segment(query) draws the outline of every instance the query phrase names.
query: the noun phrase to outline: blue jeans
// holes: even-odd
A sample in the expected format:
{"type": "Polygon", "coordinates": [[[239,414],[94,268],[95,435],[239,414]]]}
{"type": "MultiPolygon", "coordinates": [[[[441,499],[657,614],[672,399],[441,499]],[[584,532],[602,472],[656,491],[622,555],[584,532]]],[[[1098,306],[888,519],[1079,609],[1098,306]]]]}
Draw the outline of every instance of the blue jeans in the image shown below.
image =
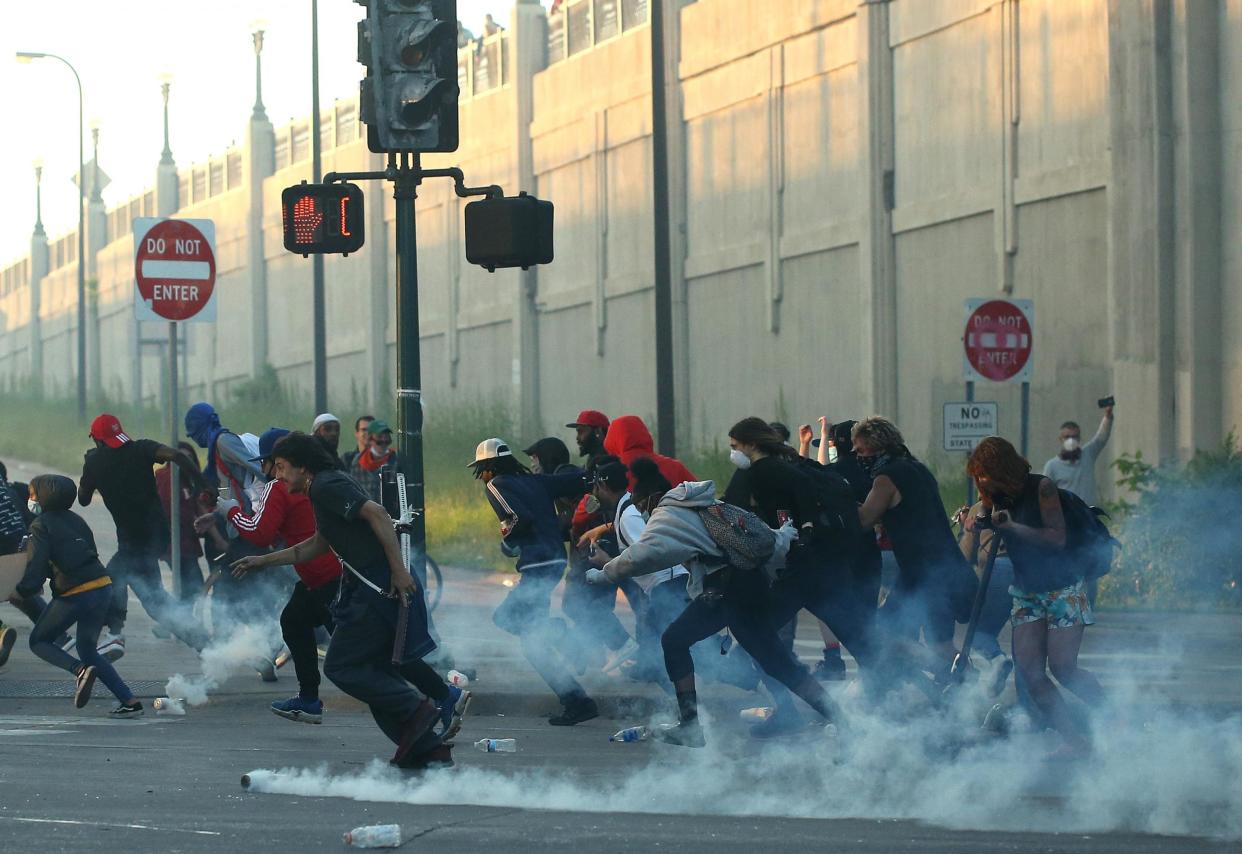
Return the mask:
{"type": "Polygon", "coordinates": [[[133,700],[133,694],[109,661],[97,652],[98,637],[107,619],[112,599],[112,585],[102,587],[65,597],[54,598],[40,616],[31,633],[29,641],[31,650],[38,656],[53,665],[76,675],[83,664],[94,667],[98,676],[119,701],[126,703],[133,700]],[[76,648],[80,661],[56,645],[54,641],[76,622],[76,648]]]}

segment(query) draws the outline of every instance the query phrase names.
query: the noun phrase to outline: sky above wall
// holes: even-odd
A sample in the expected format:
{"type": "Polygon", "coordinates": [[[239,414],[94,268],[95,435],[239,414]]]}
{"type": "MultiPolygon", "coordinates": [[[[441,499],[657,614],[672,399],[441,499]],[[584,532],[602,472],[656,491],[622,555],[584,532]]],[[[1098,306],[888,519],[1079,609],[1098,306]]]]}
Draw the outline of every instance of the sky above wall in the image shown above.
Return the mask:
{"type": "MultiPolygon", "coordinates": [[[[293,118],[310,115],[310,0],[167,0],[158,4],[141,0],[61,0],[55,3],[6,2],[0,14],[0,83],[6,114],[0,122],[0,160],[5,170],[9,199],[0,209],[0,270],[27,254],[34,223],[34,161],[43,163],[43,222],[51,239],[77,227],[77,191],[72,179],[78,167],[77,89],[69,69],[50,58],[23,65],[13,58],[16,51],[53,52],[72,62],[83,80],[86,128],[84,160],[91,161],[90,124],[97,121],[100,129],[100,167],[112,179],[103,196],[109,208],[152,186],[162,147],[161,74],[171,74],[171,148],[180,169],[223,152],[230,144],[242,141],[254,99],[253,23],[264,21],[263,98],[270,120],[278,127],[293,118]]],[[[356,95],[363,69],[356,61],[356,23],[365,10],[350,0],[319,0],[321,106],[356,95]]],[[[503,26],[509,22],[512,0],[458,0],[459,18],[477,35],[488,12],[503,26]]]]}

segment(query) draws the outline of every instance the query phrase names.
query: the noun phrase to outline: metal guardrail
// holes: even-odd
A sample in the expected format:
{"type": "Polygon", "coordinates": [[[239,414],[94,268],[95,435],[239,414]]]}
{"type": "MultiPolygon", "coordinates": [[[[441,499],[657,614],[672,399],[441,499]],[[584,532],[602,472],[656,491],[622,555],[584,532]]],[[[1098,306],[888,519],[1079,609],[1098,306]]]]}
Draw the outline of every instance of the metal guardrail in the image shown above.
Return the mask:
{"type": "Polygon", "coordinates": [[[548,64],[550,65],[591,48],[598,44],[646,23],[648,19],[648,0],[577,0],[565,4],[555,13],[548,16],[548,64]]]}
{"type": "Polygon", "coordinates": [[[458,82],[462,100],[499,88],[510,82],[510,75],[508,51],[509,37],[507,32],[503,31],[471,41],[458,51],[458,82]]]}

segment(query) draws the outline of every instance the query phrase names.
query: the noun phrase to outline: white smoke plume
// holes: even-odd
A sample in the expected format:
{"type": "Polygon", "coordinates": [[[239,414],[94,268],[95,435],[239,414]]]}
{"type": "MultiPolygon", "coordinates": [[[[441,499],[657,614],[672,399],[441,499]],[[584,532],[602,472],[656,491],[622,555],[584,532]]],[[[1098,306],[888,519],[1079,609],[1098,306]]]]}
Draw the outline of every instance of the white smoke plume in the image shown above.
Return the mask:
{"type": "Polygon", "coordinates": [[[761,744],[742,742],[708,726],[709,747],[699,750],[662,745],[608,745],[601,731],[599,750],[649,750],[649,762],[637,770],[621,772],[603,788],[597,778],[558,771],[504,771],[462,766],[413,780],[378,762],[355,774],[332,775],[324,768],[250,771],[252,791],[408,804],[454,803],[566,811],[752,815],[821,818],[890,818],[921,820],[950,828],[1083,833],[1121,831],[1242,839],[1242,716],[1216,721],[1168,711],[1150,712],[1140,722],[1107,711],[1096,720],[1093,753],[1079,762],[1045,763],[1041,757],[1057,743],[1052,734],[1027,734],[998,740],[978,730],[977,698],[965,693],[946,711],[921,710],[899,722],[868,714],[854,701],[840,741],[812,729],[805,736],[761,744]]]}
{"type": "Polygon", "coordinates": [[[239,626],[226,638],[213,642],[204,649],[200,656],[201,675],[188,676],[178,673],[170,678],[165,689],[167,696],[184,698],[189,706],[198,706],[207,703],[209,693],[213,692],[233,673],[254,668],[259,659],[269,654],[279,633],[274,625],[251,625],[239,626]]]}

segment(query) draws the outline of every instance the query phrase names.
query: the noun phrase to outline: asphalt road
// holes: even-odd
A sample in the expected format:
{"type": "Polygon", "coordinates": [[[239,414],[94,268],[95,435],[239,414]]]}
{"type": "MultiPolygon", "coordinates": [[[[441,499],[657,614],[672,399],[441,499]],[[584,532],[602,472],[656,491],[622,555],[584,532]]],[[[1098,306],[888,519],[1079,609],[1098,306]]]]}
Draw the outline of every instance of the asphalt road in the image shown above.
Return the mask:
{"type": "MultiPolygon", "coordinates": [[[[979,740],[976,707],[934,720],[917,708],[889,724],[862,719],[847,752],[817,729],[767,745],[748,738],[736,711],[761,701],[757,695],[708,685],[702,691],[711,745],[705,752],[654,744],[609,744],[607,735],[668,706],[658,691],[595,674],[583,680],[604,708],[604,717],[568,730],[549,727],[544,718],[556,705],[522,659],[515,643],[490,625],[489,612],[505,593],[502,577],[450,571],[445,604],[437,613],[447,646],[461,663],[477,668],[476,700],[455,751],[456,767],[410,778],[382,765],[392,749],[360,705],[325,685],[326,718],[322,727],[291,723],[269,714],[267,704],[296,690],[287,670],[273,687],[242,666],[186,717],[111,721],[106,714],[113,702],[101,685],[85,710],[46,694],[69,688],[67,677],[35,658],[24,645],[28,623],[6,604],[0,616],[23,632],[0,683],[0,851],[336,851],[344,831],[359,825],[395,822],[402,826],[405,850],[614,852],[654,849],[693,852],[769,849],[898,852],[1025,851],[1171,852],[1240,850],[1242,835],[1242,668],[1235,661],[1242,620],[1230,615],[1103,614],[1086,642],[1083,659],[1118,697],[1121,714],[1101,729],[1101,750],[1090,761],[1062,767],[1039,762],[1047,742],[1036,735],[1006,743],[979,740]],[[517,754],[479,754],[470,743],[483,736],[517,738],[517,754]],[[249,791],[238,782],[248,772],[258,772],[249,791]]],[[[148,616],[132,601],[121,675],[151,697],[173,673],[197,674],[198,658],[175,641],[154,638],[148,616]]],[[[100,508],[86,510],[106,555],[112,547],[110,527],[100,508]]],[[[819,652],[815,625],[801,624],[797,648],[809,659],[819,652]]]]}

